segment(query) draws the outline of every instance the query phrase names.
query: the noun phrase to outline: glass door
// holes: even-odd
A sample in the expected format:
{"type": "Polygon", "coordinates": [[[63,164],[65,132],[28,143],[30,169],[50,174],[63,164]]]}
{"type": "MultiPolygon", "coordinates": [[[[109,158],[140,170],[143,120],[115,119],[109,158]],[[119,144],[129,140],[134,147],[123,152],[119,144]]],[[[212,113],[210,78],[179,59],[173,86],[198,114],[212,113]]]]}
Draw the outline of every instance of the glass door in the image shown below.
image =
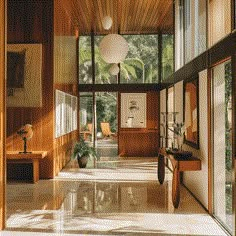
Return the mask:
{"type": "Polygon", "coordinates": [[[80,93],[80,135],[84,140],[92,145],[93,143],[94,136],[93,133],[93,110],[93,93],[81,92],[83,93],[80,93]]]}
{"type": "Polygon", "coordinates": [[[213,105],[213,167],[213,213],[218,220],[225,225],[225,226],[232,234],[233,230],[233,214],[232,205],[233,201],[232,180],[232,169],[233,167],[232,158],[232,88],[231,61],[228,61],[219,65],[218,65],[213,68],[213,99],[212,97],[213,105]]]}
{"type": "Polygon", "coordinates": [[[113,92],[96,92],[95,95],[96,107],[95,112],[96,110],[96,129],[95,142],[97,150],[98,155],[100,160],[109,158],[112,159],[117,157],[118,153],[118,137],[117,133],[118,129],[117,114],[117,93],[113,92]]]}
{"type": "Polygon", "coordinates": [[[98,160],[111,160],[117,158],[118,152],[118,138],[117,131],[118,133],[117,110],[117,93],[113,92],[94,92],[96,93],[88,92],[80,92],[80,137],[81,137],[92,146],[96,147],[97,152],[98,156],[98,160]]]}

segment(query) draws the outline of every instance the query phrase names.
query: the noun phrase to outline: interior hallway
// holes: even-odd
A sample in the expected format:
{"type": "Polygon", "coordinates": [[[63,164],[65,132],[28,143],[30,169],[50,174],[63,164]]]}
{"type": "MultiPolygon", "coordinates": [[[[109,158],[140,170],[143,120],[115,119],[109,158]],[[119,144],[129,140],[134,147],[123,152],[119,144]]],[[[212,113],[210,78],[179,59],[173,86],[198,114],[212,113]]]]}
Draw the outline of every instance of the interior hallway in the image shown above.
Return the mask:
{"type": "Polygon", "coordinates": [[[55,179],[47,180],[40,180],[37,184],[9,182],[7,185],[7,230],[0,232],[0,236],[29,235],[51,235],[160,235],[226,235],[216,222],[210,217],[202,207],[185,188],[181,185],[181,199],[179,209],[173,209],[171,198],[171,181],[172,173],[166,169],[166,176],[164,184],[160,185],[157,180],[157,158],[135,158],[127,160],[113,161],[101,158],[97,165],[96,169],[89,168],[83,169],[79,169],[76,162],[71,162],[55,179]]]}

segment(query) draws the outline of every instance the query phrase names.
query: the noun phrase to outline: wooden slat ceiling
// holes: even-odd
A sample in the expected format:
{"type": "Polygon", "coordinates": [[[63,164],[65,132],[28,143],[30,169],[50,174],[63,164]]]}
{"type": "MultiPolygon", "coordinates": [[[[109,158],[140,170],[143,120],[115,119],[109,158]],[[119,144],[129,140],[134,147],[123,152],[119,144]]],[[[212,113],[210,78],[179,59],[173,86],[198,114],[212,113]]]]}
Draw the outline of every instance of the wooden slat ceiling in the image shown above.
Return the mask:
{"type": "Polygon", "coordinates": [[[79,28],[79,35],[85,35],[89,34],[93,31],[96,35],[103,34],[113,33],[128,34],[134,34],[157,33],[161,32],[164,33],[172,33],[173,29],[173,0],[66,0],[64,1],[59,1],[66,14],[71,20],[73,25],[79,28]],[[101,21],[105,15],[109,15],[113,20],[112,28],[108,31],[103,29],[101,21]]]}

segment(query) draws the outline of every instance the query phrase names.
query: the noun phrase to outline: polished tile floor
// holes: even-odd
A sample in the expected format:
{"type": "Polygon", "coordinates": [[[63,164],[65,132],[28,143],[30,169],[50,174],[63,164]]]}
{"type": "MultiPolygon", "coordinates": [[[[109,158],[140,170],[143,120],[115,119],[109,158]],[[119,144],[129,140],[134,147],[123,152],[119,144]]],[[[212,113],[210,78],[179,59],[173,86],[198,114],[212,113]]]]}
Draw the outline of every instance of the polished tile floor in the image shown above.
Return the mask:
{"type": "Polygon", "coordinates": [[[28,235],[32,236],[37,235],[63,236],[72,235],[199,235],[205,236],[212,235],[226,235],[224,232],[185,188],[181,186],[181,201],[178,209],[173,208],[171,200],[171,173],[166,169],[166,178],[164,184],[160,185],[157,181],[157,160],[153,158],[140,159],[142,158],[125,159],[118,161],[111,161],[107,158],[101,159],[94,168],[78,169],[76,163],[71,163],[53,180],[40,180],[37,184],[9,182],[7,186],[7,230],[0,232],[0,236],[28,235]]]}

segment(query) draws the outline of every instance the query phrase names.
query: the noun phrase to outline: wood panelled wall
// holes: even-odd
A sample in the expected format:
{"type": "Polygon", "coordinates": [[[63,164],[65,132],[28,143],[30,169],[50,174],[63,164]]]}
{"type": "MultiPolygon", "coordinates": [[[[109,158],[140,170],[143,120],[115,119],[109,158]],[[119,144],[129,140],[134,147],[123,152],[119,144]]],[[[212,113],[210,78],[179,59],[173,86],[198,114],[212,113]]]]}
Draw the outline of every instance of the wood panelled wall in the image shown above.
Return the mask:
{"type": "Polygon", "coordinates": [[[61,1],[55,1],[51,0],[45,1],[29,1],[25,0],[21,1],[8,0],[8,43],[41,43],[43,47],[42,80],[42,107],[31,108],[11,107],[7,107],[7,150],[22,150],[23,146],[22,140],[16,133],[19,128],[25,124],[29,123],[33,125],[34,134],[32,139],[28,143],[28,150],[43,150],[48,151],[48,156],[40,164],[40,178],[53,178],[63,168],[70,158],[70,154],[73,143],[78,138],[78,132],[76,131],[55,139],[54,132],[54,120],[55,116],[54,109],[54,100],[55,88],[73,95],[77,95],[77,41],[75,28],[71,24],[71,20],[64,10],[60,6],[61,1]]]}
{"type": "MultiPolygon", "coordinates": [[[[54,3],[54,94],[56,89],[57,89],[75,96],[78,96],[78,86],[77,82],[78,66],[78,60],[77,56],[78,48],[78,32],[72,24],[71,15],[66,14],[65,10],[62,6],[63,2],[59,0],[55,0],[54,3]]],[[[55,174],[56,174],[67,164],[70,159],[71,153],[74,143],[78,138],[79,133],[78,130],[62,136],[54,140],[54,152],[55,174]]]]}
{"type": "Polygon", "coordinates": [[[42,107],[31,108],[13,107],[7,107],[7,150],[22,150],[23,146],[23,142],[16,133],[19,128],[23,125],[29,123],[33,125],[34,134],[32,139],[28,143],[28,150],[43,150],[48,151],[48,156],[40,164],[40,178],[50,178],[54,177],[55,173],[53,155],[53,129],[54,125],[53,112],[53,0],[43,1],[30,1],[24,0],[20,1],[8,0],[7,17],[8,22],[7,33],[7,43],[37,43],[42,44],[43,53],[42,58],[42,107]]]}
{"type": "MultiPolygon", "coordinates": [[[[147,127],[142,129],[122,128],[119,129],[119,156],[155,156],[158,154],[159,144],[159,92],[147,92],[147,127]]],[[[120,102],[120,96],[119,99],[120,102]]],[[[120,128],[120,123],[119,126],[120,128]]]]}
{"type": "Polygon", "coordinates": [[[5,122],[6,124],[5,117],[6,113],[5,106],[5,56],[6,36],[5,38],[6,32],[6,16],[5,14],[6,10],[5,1],[0,1],[0,230],[2,230],[5,226],[5,187],[6,183],[5,174],[6,165],[5,152],[5,133],[6,135],[5,128],[5,122]]]}

